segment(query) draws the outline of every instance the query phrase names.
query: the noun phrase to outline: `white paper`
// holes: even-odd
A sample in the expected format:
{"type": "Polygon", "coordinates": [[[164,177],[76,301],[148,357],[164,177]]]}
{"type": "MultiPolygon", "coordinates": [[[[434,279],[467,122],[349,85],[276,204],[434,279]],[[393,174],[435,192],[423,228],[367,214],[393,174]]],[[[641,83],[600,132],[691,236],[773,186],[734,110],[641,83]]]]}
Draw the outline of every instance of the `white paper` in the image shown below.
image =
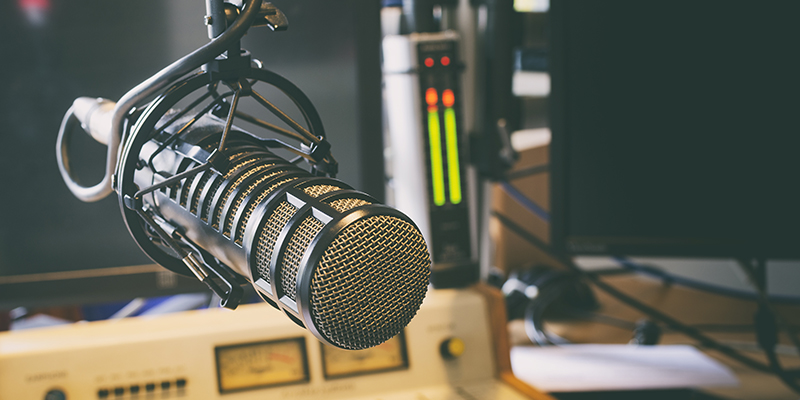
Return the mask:
{"type": "Polygon", "coordinates": [[[541,390],[549,392],[566,392],[708,387],[738,386],[738,380],[728,368],[691,346],[679,345],[639,346],[629,345],[577,345],[551,347],[517,346],[510,351],[513,371],[518,378],[541,390]]]}

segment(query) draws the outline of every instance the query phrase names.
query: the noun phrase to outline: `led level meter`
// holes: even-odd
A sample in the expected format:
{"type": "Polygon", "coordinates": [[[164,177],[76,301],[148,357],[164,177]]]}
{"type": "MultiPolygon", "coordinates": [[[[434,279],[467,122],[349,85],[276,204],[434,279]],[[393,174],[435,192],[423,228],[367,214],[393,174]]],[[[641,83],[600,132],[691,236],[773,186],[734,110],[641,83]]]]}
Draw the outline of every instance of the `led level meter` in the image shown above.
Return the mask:
{"type": "Polygon", "coordinates": [[[466,174],[466,135],[460,127],[461,104],[460,95],[460,64],[458,54],[458,36],[452,32],[439,32],[385,37],[383,45],[386,110],[392,157],[391,180],[395,206],[409,215],[421,229],[430,247],[433,263],[433,284],[438,287],[449,287],[465,285],[476,281],[479,274],[473,244],[475,240],[472,227],[466,174]]]}

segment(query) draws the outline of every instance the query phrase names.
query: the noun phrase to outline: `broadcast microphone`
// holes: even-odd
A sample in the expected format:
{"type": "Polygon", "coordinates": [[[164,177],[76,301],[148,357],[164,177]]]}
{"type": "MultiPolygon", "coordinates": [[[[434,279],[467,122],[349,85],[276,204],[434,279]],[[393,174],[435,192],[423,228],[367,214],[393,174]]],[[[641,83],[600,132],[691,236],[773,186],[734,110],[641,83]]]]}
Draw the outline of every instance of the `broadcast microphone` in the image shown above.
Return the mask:
{"type": "MultiPolygon", "coordinates": [[[[210,168],[142,196],[142,208],[149,210],[158,226],[172,236],[184,238],[214,262],[219,262],[251,283],[265,300],[326,343],[349,349],[361,349],[379,344],[396,335],[414,316],[426,293],[430,270],[430,261],[427,246],[415,224],[405,215],[336,179],[316,176],[276,155],[264,145],[264,140],[234,126],[229,130],[226,148],[220,156],[227,168],[224,173],[210,168]]],[[[150,187],[164,180],[164,176],[176,176],[197,166],[218,146],[226,123],[211,113],[177,118],[158,135],[143,144],[134,164],[123,160],[122,170],[129,168],[137,188],[150,187]],[[192,120],[191,128],[169,143],[165,141],[192,120]]],[[[80,98],[74,103],[79,121],[95,136],[111,108],[108,101],[80,98]],[[94,112],[85,112],[93,103],[99,104],[94,112]]],[[[179,111],[172,110],[161,119],[166,120],[179,111]]]]}
{"type": "MultiPolygon", "coordinates": [[[[63,121],[58,142],[59,165],[68,184],[73,180],[69,171],[67,135],[77,122],[101,143],[120,143],[119,151],[112,151],[116,168],[110,180],[118,196],[125,224],[141,249],[156,262],[177,273],[193,274],[221,296],[224,307],[235,308],[241,296],[241,285],[251,283],[262,298],[325,343],[347,349],[361,349],[377,345],[397,335],[413,318],[427,293],[431,261],[426,242],[414,222],[404,214],[332,177],[337,169],[315,108],[297,87],[270,71],[253,67],[248,53],[227,50],[228,56],[212,59],[199,71],[181,78],[144,106],[133,108],[100,99],[78,98],[63,121]],[[306,124],[305,128],[257,92],[264,83],[280,90],[297,106],[306,124]],[[291,131],[241,111],[239,102],[250,98],[291,127],[291,131]],[[278,140],[251,133],[251,129],[265,130],[300,140],[299,149],[278,140]],[[123,113],[125,132],[114,140],[116,122],[123,113]],[[290,151],[299,157],[291,161],[276,154],[275,148],[290,151]],[[312,165],[309,172],[296,164],[305,159],[312,165]],[[250,124],[246,130],[237,125],[242,121],[250,124]]],[[[280,23],[279,13],[272,5],[260,7],[261,13],[280,23]]],[[[138,91],[148,93],[148,86],[138,91]]]]}
{"type": "MultiPolygon", "coordinates": [[[[144,197],[144,205],[154,208],[169,224],[182,228],[182,234],[241,275],[249,278],[268,303],[284,310],[288,316],[325,341],[344,348],[355,349],[374,346],[394,336],[411,320],[426,292],[430,262],[426,245],[418,229],[408,217],[335,179],[316,177],[265,149],[257,138],[237,129],[231,133],[224,156],[229,166],[226,174],[210,170],[144,197]]],[[[160,152],[151,162],[158,170],[174,176],[198,164],[187,155],[216,148],[225,122],[207,113],[193,124],[191,134],[160,152]]],[[[134,179],[141,188],[151,185],[160,178],[149,167],[135,171],[134,179]]],[[[144,145],[138,160],[145,161],[164,144],[153,138],[144,145]]],[[[172,127],[183,127],[187,122],[179,119],[172,127]]]]}

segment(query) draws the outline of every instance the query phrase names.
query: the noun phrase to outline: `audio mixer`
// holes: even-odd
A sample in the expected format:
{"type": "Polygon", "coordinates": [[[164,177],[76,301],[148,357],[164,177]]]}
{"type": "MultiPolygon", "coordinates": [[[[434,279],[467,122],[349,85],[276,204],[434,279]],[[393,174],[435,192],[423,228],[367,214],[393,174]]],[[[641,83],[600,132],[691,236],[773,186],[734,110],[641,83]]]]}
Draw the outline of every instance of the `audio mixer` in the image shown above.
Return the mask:
{"type": "Polygon", "coordinates": [[[265,304],[244,305],[237,310],[211,309],[160,316],[73,324],[69,326],[0,334],[0,399],[68,400],[81,399],[261,399],[464,400],[489,399],[518,400],[529,399],[533,389],[528,388],[528,396],[498,378],[498,367],[489,319],[489,306],[483,295],[471,289],[430,291],[415,319],[398,336],[378,346],[363,350],[346,350],[322,344],[309,333],[282,316],[281,312],[265,304]]]}

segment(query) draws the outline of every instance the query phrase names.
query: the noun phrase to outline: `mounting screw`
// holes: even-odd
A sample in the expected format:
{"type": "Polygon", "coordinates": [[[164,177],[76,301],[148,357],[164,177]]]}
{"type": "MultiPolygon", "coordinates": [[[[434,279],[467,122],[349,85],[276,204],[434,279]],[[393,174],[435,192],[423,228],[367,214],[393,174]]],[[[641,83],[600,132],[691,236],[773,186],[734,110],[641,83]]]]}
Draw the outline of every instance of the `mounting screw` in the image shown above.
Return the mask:
{"type": "Polygon", "coordinates": [[[212,17],[208,15],[204,16],[204,24],[208,26],[211,26],[212,22],[212,17]]]}

